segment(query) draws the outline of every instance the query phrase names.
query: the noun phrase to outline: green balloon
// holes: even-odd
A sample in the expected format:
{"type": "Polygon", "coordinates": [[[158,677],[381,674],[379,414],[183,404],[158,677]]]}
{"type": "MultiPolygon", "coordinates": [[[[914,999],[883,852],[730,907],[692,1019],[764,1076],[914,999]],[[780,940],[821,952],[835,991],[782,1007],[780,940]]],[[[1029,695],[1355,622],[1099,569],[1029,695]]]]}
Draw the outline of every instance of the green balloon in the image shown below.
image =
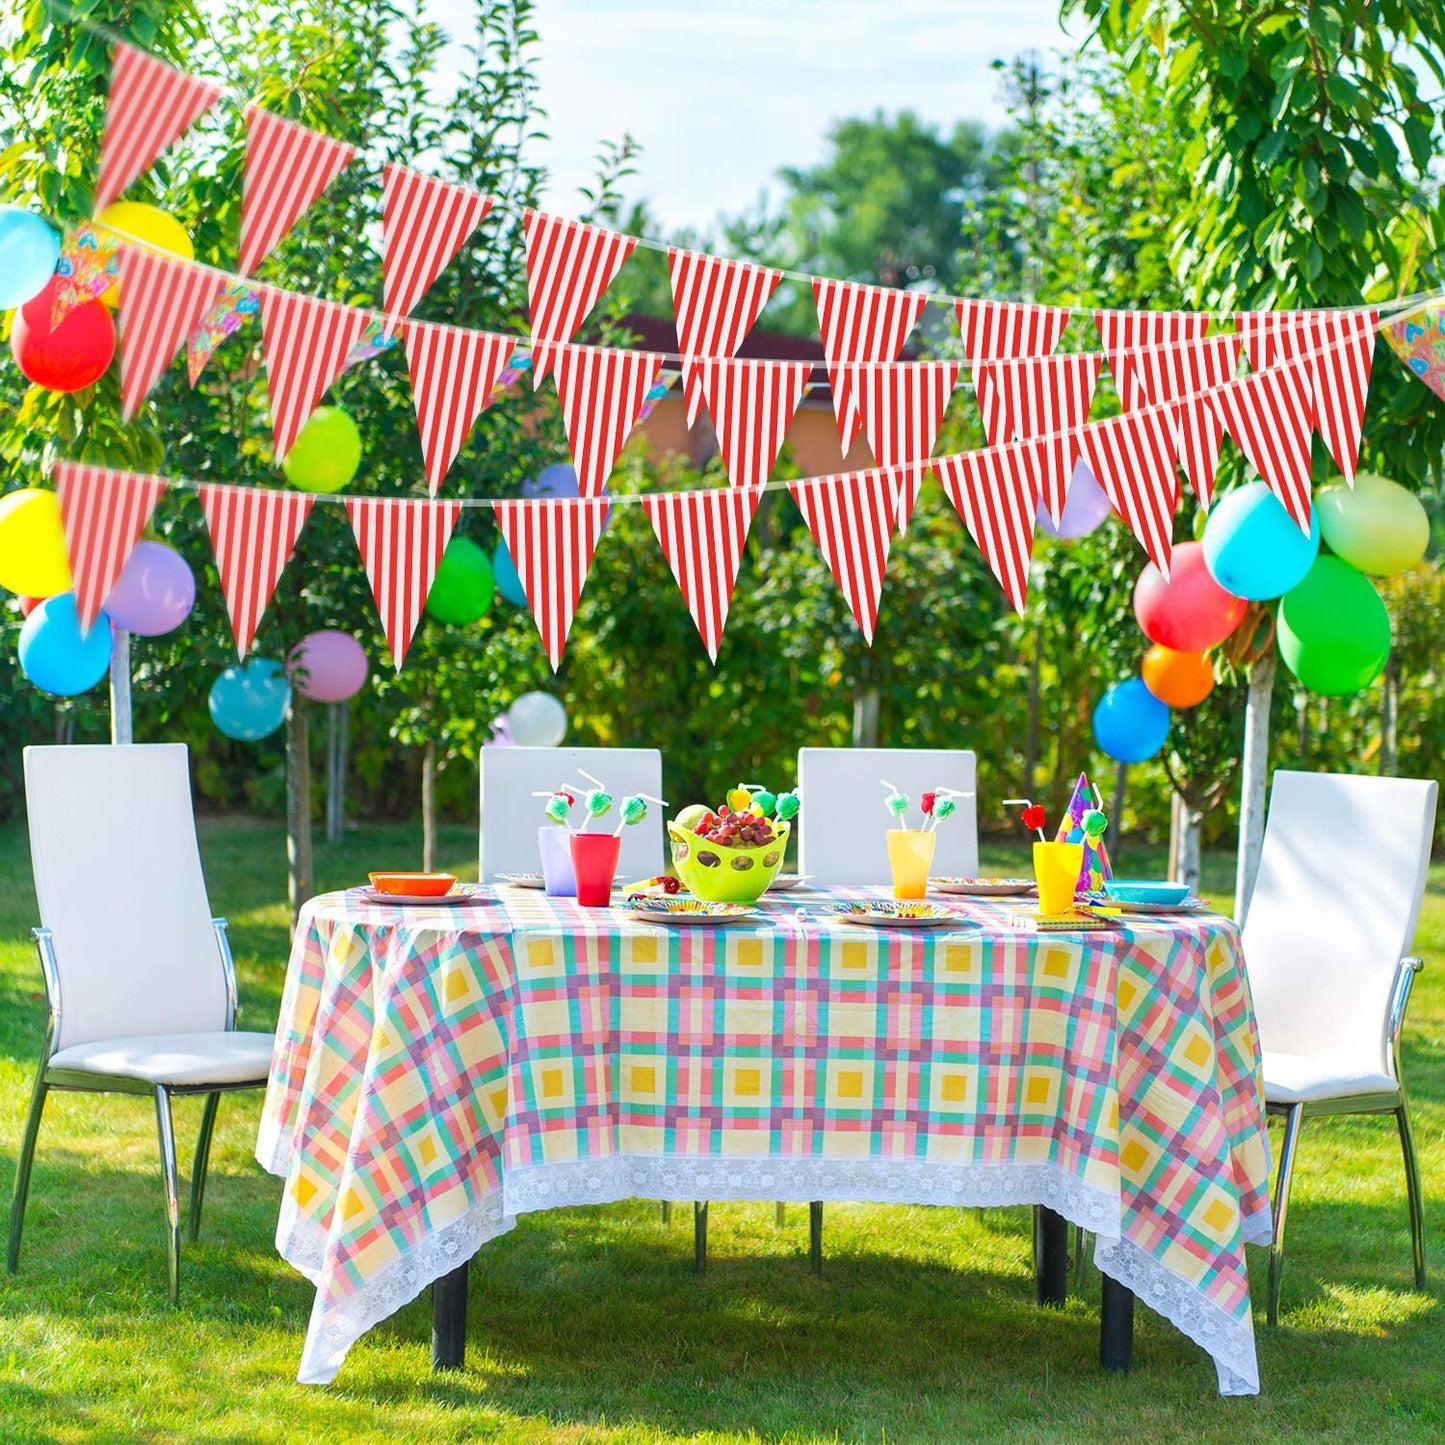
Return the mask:
{"type": "Polygon", "coordinates": [[[1423,557],[1431,536],[1428,515],[1416,496],[1397,483],[1372,474],[1359,473],[1352,489],[1342,481],[1321,488],[1315,499],[1323,540],[1337,555],[1359,571],[1375,575],[1389,575],[1410,568],[1423,557]]]}
{"type": "Polygon", "coordinates": [[[479,620],[491,608],[495,587],[494,573],[488,556],[477,544],[463,537],[453,537],[448,543],[426,602],[426,612],[439,621],[451,625],[465,625],[479,620]]]}
{"type": "Polygon", "coordinates": [[[1301,583],[1281,599],[1277,623],[1278,651],[1290,669],[1304,686],[1321,695],[1341,695],[1356,692],[1371,684],[1383,670],[1391,645],[1390,620],[1383,600],[1366,577],[1338,557],[1320,554],[1301,583]]]}
{"type": "Polygon", "coordinates": [[[316,409],[301,429],[294,443],[282,462],[282,468],[288,480],[299,489],[319,493],[333,493],[348,484],[356,474],[361,459],[361,438],[355,423],[346,411],[336,407],[323,406],[316,409]]]}

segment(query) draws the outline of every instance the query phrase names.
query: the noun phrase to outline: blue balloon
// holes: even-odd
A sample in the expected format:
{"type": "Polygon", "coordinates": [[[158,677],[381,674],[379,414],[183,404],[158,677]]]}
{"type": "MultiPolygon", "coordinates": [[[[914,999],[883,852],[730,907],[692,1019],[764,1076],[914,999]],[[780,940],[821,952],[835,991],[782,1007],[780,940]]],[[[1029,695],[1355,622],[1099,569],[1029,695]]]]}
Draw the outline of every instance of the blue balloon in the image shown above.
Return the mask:
{"type": "Polygon", "coordinates": [[[22,625],[18,645],[18,659],[22,674],[40,690],[59,696],[72,696],[89,690],[106,676],[112,655],[113,637],[110,621],[103,611],[83,637],[80,628],[74,592],[63,592],[41,601],[22,625]]]}
{"type": "Polygon", "coordinates": [[[60,253],[60,237],[45,221],[20,207],[0,204],[0,310],[7,310],[27,303],[43,289],[54,272],[60,253]]]}
{"type": "Polygon", "coordinates": [[[523,496],[530,498],[577,498],[580,494],[579,483],[574,466],[568,463],[557,463],[546,467],[534,478],[523,483],[523,496]]]}
{"type": "Polygon", "coordinates": [[[1158,753],[1166,741],[1170,725],[1170,712],[1167,706],[1154,697],[1141,678],[1133,678],[1110,687],[1097,705],[1093,715],[1093,727],[1096,743],[1112,759],[1125,763],[1142,762],[1158,753]]]}
{"type": "Polygon", "coordinates": [[[246,665],[227,668],[214,682],[208,695],[208,706],[213,721],[220,731],[237,740],[251,742],[264,738],[277,730],[284,722],[291,695],[291,689],[281,662],[269,659],[255,659],[246,665]]]}
{"type": "Polygon", "coordinates": [[[527,603],[526,593],[505,542],[498,542],[492,561],[493,572],[496,589],[507,601],[518,607],[525,607],[527,603]]]}
{"type": "Polygon", "coordinates": [[[1306,537],[1273,491],[1261,480],[1238,487],[1217,499],[1207,518],[1202,540],[1205,565],[1217,584],[1235,596],[1256,601],[1276,598],[1295,588],[1308,573],[1318,553],[1320,542],[1319,511],[1312,509],[1310,534],[1306,537]]]}

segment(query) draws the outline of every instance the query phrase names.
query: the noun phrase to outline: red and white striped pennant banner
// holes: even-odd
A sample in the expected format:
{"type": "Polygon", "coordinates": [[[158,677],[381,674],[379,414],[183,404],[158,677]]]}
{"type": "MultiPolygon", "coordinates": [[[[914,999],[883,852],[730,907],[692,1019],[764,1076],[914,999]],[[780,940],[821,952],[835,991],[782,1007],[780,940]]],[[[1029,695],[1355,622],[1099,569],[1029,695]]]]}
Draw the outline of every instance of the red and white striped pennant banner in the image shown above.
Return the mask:
{"type": "Polygon", "coordinates": [[[517,343],[509,337],[445,325],[408,321],[402,327],[429,490],[435,496],[481,411],[489,405],[497,381],[517,343]]]}
{"type": "Polygon", "coordinates": [[[280,462],[287,455],[299,432],[326,391],[346,367],[352,349],[372,316],[364,310],[267,287],[262,287],[260,305],[276,460],[280,462]]]}
{"type": "Polygon", "coordinates": [[[98,213],[116,199],[160,154],[222,96],[222,87],[178,70],[121,41],[113,46],[111,78],[94,207],[98,213]]]}
{"type": "MultiPolygon", "coordinates": [[[[529,209],[524,211],[525,260],[533,341],[570,342],[634,249],[637,241],[622,234],[580,222],[529,209]]],[[[548,363],[533,356],[533,388],[545,377],[548,363]]]]}
{"type": "Polygon", "coordinates": [[[355,148],[252,105],[246,107],[247,139],[243,178],[241,230],[238,271],[248,277],[356,155],[355,148]]]}
{"type": "Polygon", "coordinates": [[[491,209],[492,198],[465,186],[448,183],[395,164],[383,165],[383,254],[384,296],[388,317],[406,316],[471,236],[491,209]]]}
{"type": "Polygon", "coordinates": [[[981,361],[1009,357],[1042,356],[1053,352],[1068,322],[1070,311],[1065,308],[1018,302],[1003,302],[965,299],[955,303],[965,357],[971,369],[981,361]]]}
{"type": "Polygon", "coordinates": [[[55,464],[56,485],[82,634],[89,631],[166,486],[164,478],[63,461],[55,464]]]}
{"type": "Polygon", "coordinates": [[[345,503],[396,668],[399,672],[419,622],[437,569],[461,511],[460,502],[385,498],[349,498],[345,503]]]}
{"type": "Polygon", "coordinates": [[[162,252],[138,246],[121,245],[119,263],[122,298],[120,329],[122,417],[128,421],[143,403],[160,376],[221,289],[221,275],[162,252]]]}
{"type": "Polygon", "coordinates": [[[743,261],[726,259],[673,247],[667,253],[686,403],[687,425],[693,425],[704,400],[696,365],[700,359],[731,359],[783,277],[781,272],[743,261]]]}
{"type": "Polygon", "coordinates": [[[240,659],[244,659],[315,500],[312,494],[255,487],[203,484],[199,486],[199,498],[214,548],[220,582],[240,659]]]}
{"type": "Polygon", "coordinates": [[[1209,322],[1208,313],[1157,311],[1095,311],[1094,316],[1096,328],[1113,376],[1122,409],[1129,412],[1152,400],[1141,384],[1138,371],[1140,360],[1156,349],[1202,338],[1209,322]]]}
{"type": "Polygon", "coordinates": [[[558,669],[575,612],[610,504],[603,498],[513,500],[493,503],[495,514],[532,610],[553,672],[558,669]]]}
{"type": "Polygon", "coordinates": [[[828,365],[841,449],[846,456],[859,428],[861,416],[849,377],[839,367],[839,362],[891,362],[897,360],[928,299],[926,293],[826,279],[814,279],[813,286],[823,349],[828,365]]]}
{"type": "Polygon", "coordinates": [[[1170,417],[1162,410],[1149,409],[1126,413],[1081,428],[1081,454],[1113,505],[1163,575],[1168,578],[1171,560],[1173,519],[1179,499],[1175,436],[1170,417]]]}
{"type": "Polygon", "coordinates": [[[785,435],[803,397],[812,372],[812,362],[710,359],[698,362],[698,374],[728,476],[734,487],[755,487],[765,484],[782,448],[785,435]]]}
{"type": "Polygon", "coordinates": [[[559,398],[581,497],[601,496],[617,458],[635,426],[649,390],[663,365],[663,357],[651,353],[547,342],[533,348],[533,370],[540,361],[555,372],[554,382],[559,398]]]}
{"type": "Polygon", "coordinates": [[[642,502],[711,660],[716,661],[747,535],[763,494],[754,488],[732,487],[648,495],[642,502]]]}

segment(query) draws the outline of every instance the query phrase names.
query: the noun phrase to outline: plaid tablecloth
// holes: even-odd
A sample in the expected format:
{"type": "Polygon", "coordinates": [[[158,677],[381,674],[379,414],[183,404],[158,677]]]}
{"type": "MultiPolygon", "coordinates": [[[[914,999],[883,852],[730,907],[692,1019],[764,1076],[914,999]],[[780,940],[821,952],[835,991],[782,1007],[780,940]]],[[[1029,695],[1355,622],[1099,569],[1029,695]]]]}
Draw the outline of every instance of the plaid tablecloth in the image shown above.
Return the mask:
{"type": "Polygon", "coordinates": [[[1095,1261],[1214,1356],[1223,1393],[1254,1393],[1259,1388],[1244,1245],[1269,1241],[1268,1159],[1256,1028],[1235,925],[1220,916],[1177,916],[1089,934],[1041,935],[1009,929],[1007,907],[951,900],[979,929],[909,932],[862,929],[830,919],[817,895],[765,903],[762,922],[706,929],[651,925],[525,890],[503,889],[478,906],[399,909],[333,893],[305,905],[291,957],[257,1151],[261,1165],[285,1179],[277,1249],[318,1287],[298,1378],[330,1381],[353,1341],[530,1210],[626,1198],[846,1200],[960,1205],[1043,1203],[1097,1234],[1095,1261]]]}

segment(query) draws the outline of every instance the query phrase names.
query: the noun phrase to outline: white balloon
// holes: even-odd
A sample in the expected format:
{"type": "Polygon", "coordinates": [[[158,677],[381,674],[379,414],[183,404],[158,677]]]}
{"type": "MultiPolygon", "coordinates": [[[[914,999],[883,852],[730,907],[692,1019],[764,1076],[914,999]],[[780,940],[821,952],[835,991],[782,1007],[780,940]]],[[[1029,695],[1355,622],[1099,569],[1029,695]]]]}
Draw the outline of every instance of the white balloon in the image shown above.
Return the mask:
{"type": "Polygon", "coordinates": [[[531,747],[555,747],[561,743],[567,731],[567,716],[563,706],[554,696],[538,691],[519,696],[510,707],[507,716],[512,741],[516,746],[531,747]]]}

